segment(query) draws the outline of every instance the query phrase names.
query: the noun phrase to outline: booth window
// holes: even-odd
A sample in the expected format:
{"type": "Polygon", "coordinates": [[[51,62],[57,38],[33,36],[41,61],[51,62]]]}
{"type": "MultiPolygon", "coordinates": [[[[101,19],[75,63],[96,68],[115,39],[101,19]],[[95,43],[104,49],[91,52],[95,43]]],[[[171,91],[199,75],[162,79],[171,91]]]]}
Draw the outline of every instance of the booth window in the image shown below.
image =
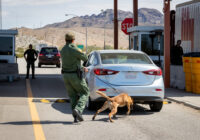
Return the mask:
{"type": "Polygon", "coordinates": [[[164,39],[163,34],[160,38],[160,51],[159,49],[158,36],[157,36],[153,34],[143,34],[141,37],[142,42],[141,43],[142,48],[141,50],[149,55],[159,55],[160,52],[160,55],[164,55],[164,50],[163,52],[164,48],[164,39]]]}
{"type": "Polygon", "coordinates": [[[139,50],[138,43],[138,36],[134,36],[134,50],[139,50]]]}
{"type": "Polygon", "coordinates": [[[13,37],[0,37],[0,55],[13,55],[13,37]]]}

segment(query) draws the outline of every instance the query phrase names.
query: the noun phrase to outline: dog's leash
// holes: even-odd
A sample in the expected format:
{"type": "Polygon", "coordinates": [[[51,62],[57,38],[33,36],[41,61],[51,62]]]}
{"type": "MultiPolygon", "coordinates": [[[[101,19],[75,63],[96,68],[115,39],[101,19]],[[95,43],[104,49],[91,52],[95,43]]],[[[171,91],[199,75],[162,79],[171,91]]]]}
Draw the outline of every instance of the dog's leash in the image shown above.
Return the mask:
{"type": "Polygon", "coordinates": [[[113,87],[110,83],[106,82],[99,78],[95,76],[96,78],[104,83],[110,87],[116,92],[119,94],[121,93],[119,92],[118,91],[118,90],[113,87]]]}

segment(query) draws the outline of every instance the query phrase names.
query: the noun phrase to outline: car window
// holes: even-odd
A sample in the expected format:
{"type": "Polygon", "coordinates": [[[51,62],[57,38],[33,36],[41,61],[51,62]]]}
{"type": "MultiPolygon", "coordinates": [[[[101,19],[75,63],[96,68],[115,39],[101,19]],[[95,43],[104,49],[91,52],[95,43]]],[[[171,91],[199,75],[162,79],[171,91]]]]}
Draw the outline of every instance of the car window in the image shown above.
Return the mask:
{"type": "Polygon", "coordinates": [[[97,65],[98,63],[97,59],[98,58],[94,57],[93,65],[97,65]]]}
{"type": "Polygon", "coordinates": [[[89,65],[93,65],[94,59],[95,57],[93,53],[90,57],[89,61],[89,65]]]}
{"type": "Polygon", "coordinates": [[[57,48],[42,48],[41,51],[41,53],[46,54],[54,54],[58,53],[58,52],[57,48]]]}
{"type": "Polygon", "coordinates": [[[132,53],[103,53],[99,56],[101,56],[102,64],[152,64],[152,63],[148,57],[144,54],[132,53]]]}

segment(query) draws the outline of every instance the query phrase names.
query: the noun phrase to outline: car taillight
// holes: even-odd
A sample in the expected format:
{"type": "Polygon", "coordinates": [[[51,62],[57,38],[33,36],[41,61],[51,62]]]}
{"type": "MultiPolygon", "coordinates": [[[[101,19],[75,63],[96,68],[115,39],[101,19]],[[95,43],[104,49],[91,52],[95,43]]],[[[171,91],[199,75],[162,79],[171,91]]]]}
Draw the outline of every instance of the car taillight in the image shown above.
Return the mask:
{"type": "Polygon", "coordinates": [[[151,75],[161,76],[162,74],[162,70],[160,69],[152,69],[154,70],[143,71],[144,74],[151,75]]]}
{"type": "Polygon", "coordinates": [[[40,53],[39,56],[43,56],[45,55],[40,53]]]}
{"type": "Polygon", "coordinates": [[[162,89],[154,89],[157,91],[162,91],[162,89]]]}
{"type": "Polygon", "coordinates": [[[60,57],[61,56],[60,53],[57,53],[56,56],[60,57]]]}
{"type": "Polygon", "coordinates": [[[119,73],[119,71],[110,70],[106,69],[94,69],[94,73],[97,75],[113,75],[119,73]]]}
{"type": "Polygon", "coordinates": [[[106,91],[106,89],[97,89],[100,91],[106,91]]]}

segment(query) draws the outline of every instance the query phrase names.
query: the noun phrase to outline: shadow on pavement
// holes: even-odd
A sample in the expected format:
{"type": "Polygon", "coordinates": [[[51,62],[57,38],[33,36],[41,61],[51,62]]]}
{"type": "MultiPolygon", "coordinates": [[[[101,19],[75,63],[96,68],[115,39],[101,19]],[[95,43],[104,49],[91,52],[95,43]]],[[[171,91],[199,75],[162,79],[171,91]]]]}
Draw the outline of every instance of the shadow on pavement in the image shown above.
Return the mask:
{"type": "MultiPolygon", "coordinates": [[[[36,79],[31,79],[31,75],[29,79],[30,80],[31,88],[33,96],[33,98],[68,98],[65,86],[61,75],[59,74],[53,74],[55,75],[49,74],[43,74],[39,75],[36,75],[36,79]]],[[[20,75],[20,80],[11,82],[4,81],[0,81],[0,97],[27,97],[27,92],[25,75],[20,75]]]]}
{"type": "Polygon", "coordinates": [[[185,96],[190,97],[199,97],[200,95],[200,94],[190,93],[192,92],[187,92],[184,90],[177,89],[173,88],[168,88],[166,89],[165,90],[165,97],[187,97],[185,96]]]}
{"type": "Polygon", "coordinates": [[[0,81],[0,97],[27,97],[25,82],[25,80],[20,80],[16,81],[10,82],[5,81],[7,82],[3,81],[0,81]]]}
{"type": "Polygon", "coordinates": [[[68,125],[73,124],[73,122],[59,121],[19,121],[17,122],[10,122],[0,123],[0,125],[26,125],[41,124],[61,124],[68,125]]]}
{"type": "MultiPolygon", "coordinates": [[[[70,103],[54,103],[52,104],[52,108],[53,108],[57,110],[62,113],[67,114],[72,114],[70,103]]],[[[140,105],[135,105],[133,110],[132,110],[130,115],[150,115],[154,113],[155,112],[150,111],[150,109],[140,105]]],[[[87,107],[84,111],[83,115],[91,115],[93,116],[100,107],[99,106],[94,110],[88,110],[87,107]]],[[[118,108],[117,116],[118,115],[122,115],[126,116],[127,108],[128,107],[121,107],[123,108],[118,108]]],[[[108,115],[110,112],[110,110],[108,109],[104,111],[97,115],[108,115]]]]}

